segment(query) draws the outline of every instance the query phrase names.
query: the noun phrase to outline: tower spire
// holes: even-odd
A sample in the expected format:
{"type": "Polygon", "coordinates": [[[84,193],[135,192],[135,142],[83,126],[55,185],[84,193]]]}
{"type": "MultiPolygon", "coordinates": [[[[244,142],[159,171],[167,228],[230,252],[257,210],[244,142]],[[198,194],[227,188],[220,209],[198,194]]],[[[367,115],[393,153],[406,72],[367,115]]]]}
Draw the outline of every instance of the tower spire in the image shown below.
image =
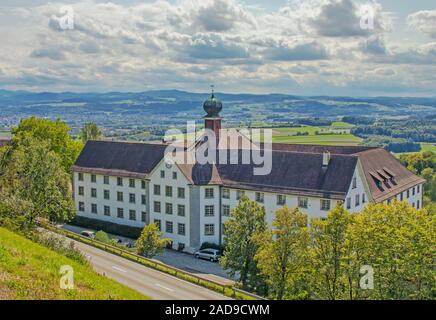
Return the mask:
{"type": "Polygon", "coordinates": [[[215,86],[213,84],[209,87],[211,87],[211,97],[214,98],[214,90],[215,86]]]}

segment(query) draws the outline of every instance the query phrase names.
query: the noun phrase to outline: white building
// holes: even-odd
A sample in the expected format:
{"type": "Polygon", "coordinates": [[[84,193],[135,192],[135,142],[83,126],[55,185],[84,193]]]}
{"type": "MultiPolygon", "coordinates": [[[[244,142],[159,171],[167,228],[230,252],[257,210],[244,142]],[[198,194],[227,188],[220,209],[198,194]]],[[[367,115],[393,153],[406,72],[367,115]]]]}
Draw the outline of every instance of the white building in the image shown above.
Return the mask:
{"type": "MultiPolygon", "coordinates": [[[[168,164],[164,158],[167,144],[89,141],[73,167],[75,202],[78,216],[115,224],[139,228],[153,222],[159,225],[165,237],[172,238],[172,248],[192,252],[206,242],[222,244],[223,223],[227,220],[231,210],[236,207],[239,199],[243,194],[265,206],[268,223],[272,223],[276,209],[285,206],[299,208],[311,217],[326,217],[330,209],[340,202],[351,212],[359,212],[369,203],[387,203],[395,199],[405,201],[417,208],[421,208],[424,180],[409,171],[390,153],[381,148],[272,144],[272,171],[266,176],[253,175],[253,164],[168,164]]],[[[205,127],[219,134],[221,127],[221,103],[213,96],[205,102],[204,108],[208,114],[205,119],[205,127]]]]}

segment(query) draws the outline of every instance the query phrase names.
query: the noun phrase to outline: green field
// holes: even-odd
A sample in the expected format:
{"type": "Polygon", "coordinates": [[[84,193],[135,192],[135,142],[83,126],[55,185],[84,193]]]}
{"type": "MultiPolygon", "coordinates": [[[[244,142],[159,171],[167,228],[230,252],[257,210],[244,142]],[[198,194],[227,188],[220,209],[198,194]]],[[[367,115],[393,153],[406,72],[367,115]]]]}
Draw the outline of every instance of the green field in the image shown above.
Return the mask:
{"type": "Polygon", "coordinates": [[[436,153],[436,144],[423,143],[421,144],[422,150],[421,150],[422,152],[427,151],[431,151],[435,153],[436,153]]]}
{"type": "Polygon", "coordinates": [[[139,300],[148,298],[135,291],[96,273],[89,266],[83,265],[5,229],[0,227],[0,300],[14,300],[18,299],[45,300],[107,300],[111,299],[120,300],[139,300]],[[60,266],[69,265],[74,269],[74,290],[61,290],[59,284],[61,275],[59,274],[60,266]]]}
{"type": "Polygon", "coordinates": [[[301,144],[330,145],[346,145],[353,146],[361,144],[362,141],[363,140],[350,134],[331,134],[327,135],[319,135],[297,136],[273,136],[273,142],[276,143],[301,144]]]}
{"type": "Polygon", "coordinates": [[[276,143],[301,144],[330,145],[357,145],[361,144],[363,140],[351,134],[350,130],[353,125],[342,122],[335,122],[329,127],[316,127],[310,126],[283,128],[273,128],[273,142],[276,143]],[[308,135],[301,135],[306,133],[308,135]]]}

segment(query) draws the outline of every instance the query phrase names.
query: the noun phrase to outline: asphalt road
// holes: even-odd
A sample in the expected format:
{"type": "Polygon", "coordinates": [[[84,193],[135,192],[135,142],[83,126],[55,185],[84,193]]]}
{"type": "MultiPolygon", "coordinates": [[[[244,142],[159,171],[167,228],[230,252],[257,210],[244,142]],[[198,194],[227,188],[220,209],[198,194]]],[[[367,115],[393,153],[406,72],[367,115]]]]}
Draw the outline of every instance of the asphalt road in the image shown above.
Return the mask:
{"type": "Polygon", "coordinates": [[[88,245],[75,241],[76,247],[82,251],[88,258],[95,271],[106,276],[139,292],[156,300],[228,300],[229,298],[215,292],[157,271],[128,260],[106,252],[88,245]]]}

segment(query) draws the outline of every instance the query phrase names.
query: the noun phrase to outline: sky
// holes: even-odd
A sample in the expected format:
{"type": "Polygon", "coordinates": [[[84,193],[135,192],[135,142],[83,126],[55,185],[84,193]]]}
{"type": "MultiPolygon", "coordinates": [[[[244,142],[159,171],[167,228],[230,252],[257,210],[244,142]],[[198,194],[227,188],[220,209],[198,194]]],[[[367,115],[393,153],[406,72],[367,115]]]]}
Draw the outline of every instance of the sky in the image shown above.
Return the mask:
{"type": "Polygon", "coordinates": [[[436,0],[403,1],[395,0],[177,0],[158,0],[140,1],[130,0],[94,1],[90,0],[70,1],[19,0],[11,1],[0,0],[0,89],[17,90],[91,92],[126,91],[131,92],[168,89],[204,92],[213,84],[217,91],[233,93],[283,93],[301,95],[391,96],[436,96],[436,0]]]}

